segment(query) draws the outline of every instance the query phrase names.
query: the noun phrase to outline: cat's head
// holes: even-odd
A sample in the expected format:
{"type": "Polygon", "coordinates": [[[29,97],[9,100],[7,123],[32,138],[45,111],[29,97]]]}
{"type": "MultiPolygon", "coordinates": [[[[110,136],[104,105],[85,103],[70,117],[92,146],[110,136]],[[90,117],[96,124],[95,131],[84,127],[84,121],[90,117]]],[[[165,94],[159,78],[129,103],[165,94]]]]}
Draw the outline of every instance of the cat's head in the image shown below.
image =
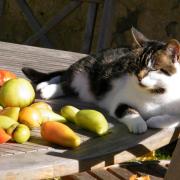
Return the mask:
{"type": "Polygon", "coordinates": [[[141,33],[134,28],[132,28],[132,33],[136,47],[134,51],[138,53],[137,63],[139,67],[138,71],[136,73],[137,78],[139,82],[139,85],[145,88],[150,89],[155,89],[161,85],[159,84],[163,84],[166,78],[166,77],[170,77],[177,73],[180,61],[180,44],[177,40],[173,39],[169,40],[167,43],[151,40],[147,38],[141,33]],[[152,79],[152,83],[150,82],[151,80],[152,79]],[[151,78],[153,77],[157,77],[155,78],[151,78]],[[146,81],[148,78],[148,82],[146,81]]]}

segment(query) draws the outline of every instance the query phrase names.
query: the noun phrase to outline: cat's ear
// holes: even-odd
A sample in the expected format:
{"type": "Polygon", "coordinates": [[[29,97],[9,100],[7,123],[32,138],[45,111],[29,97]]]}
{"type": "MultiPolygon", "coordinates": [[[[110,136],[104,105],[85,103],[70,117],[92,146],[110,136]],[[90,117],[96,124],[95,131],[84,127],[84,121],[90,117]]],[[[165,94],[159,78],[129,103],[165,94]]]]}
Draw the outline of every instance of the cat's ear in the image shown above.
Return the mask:
{"type": "Polygon", "coordinates": [[[131,31],[136,48],[137,47],[143,47],[146,42],[150,40],[149,39],[145,37],[142,33],[137,30],[137,29],[133,27],[132,26],[131,31]]]}
{"type": "Polygon", "coordinates": [[[171,39],[166,45],[165,49],[167,53],[171,55],[173,58],[173,63],[177,61],[180,61],[180,45],[179,41],[178,41],[175,39],[171,39]]]}

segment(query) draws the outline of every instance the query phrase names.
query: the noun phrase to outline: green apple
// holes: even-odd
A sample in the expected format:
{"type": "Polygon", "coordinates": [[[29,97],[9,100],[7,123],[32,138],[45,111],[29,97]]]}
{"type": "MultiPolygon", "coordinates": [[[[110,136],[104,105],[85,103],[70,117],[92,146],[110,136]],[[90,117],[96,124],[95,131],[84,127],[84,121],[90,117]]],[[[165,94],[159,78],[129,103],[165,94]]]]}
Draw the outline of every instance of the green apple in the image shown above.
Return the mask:
{"type": "Polygon", "coordinates": [[[12,136],[14,140],[18,143],[25,143],[30,137],[30,130],[27,126],[23,124],[19,124],[15,129],[12,135],[14,136],[12,136]]]}

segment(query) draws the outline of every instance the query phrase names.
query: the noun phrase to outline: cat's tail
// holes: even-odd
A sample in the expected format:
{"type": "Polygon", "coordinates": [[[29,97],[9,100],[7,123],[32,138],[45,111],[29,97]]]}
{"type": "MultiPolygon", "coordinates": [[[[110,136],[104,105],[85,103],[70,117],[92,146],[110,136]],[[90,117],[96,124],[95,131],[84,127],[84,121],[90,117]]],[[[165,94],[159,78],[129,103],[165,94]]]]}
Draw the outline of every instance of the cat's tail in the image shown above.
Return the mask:
{"type": "Polygon", "coordinates": [[[66,70],[57,71],[48,73],[44,73],[33,69],[33,68],[24,67],[23,66],[22,71],[28,79],[29,79],[35,84],[37,84],[41,82],[46,81],[52,78],[57,76],[61,76],[66,70]]]}

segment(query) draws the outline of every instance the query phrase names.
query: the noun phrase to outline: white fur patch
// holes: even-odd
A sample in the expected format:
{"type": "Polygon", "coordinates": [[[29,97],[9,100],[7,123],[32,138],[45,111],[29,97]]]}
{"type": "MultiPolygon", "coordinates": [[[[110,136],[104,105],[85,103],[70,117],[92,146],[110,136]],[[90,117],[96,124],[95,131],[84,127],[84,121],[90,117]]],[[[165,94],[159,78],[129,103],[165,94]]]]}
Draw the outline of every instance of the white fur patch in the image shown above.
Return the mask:
{"type": "MultiPolygon", "coordinates": [[[[164,86],[162,87],[166,90],[164,94],[153,94],[149,93],[146,89],[139,86],[137,78],[133,76],[126,75],[120,78],[114,80],[112,83],[113,88],[105,96],[99,103],[99,105],[109,111],[113,117],[117,118],[114,113],[118,105],[122,103],[129,105],[134,108],[139,112],[143,119],[147,120],[152,117],[166,114],[175,116],[180,122],[180,66],[177,62],[175,65],[177,71],[175,75],[169,76],[162,74],[160,74],[154,71],[147,76],[149,85],[159,87],[164,86]]],[[[159,118],[161,122],[161,127],[163,126],[163,122],[162,118],[159,118]]],[[[127,126],[131,126],[130,124],[126,123],[127,126]]],[[[149,121],[149,125],[150,123],[152,121],[149,121]]],[[[131,121],[128,122],[131,123],[131,121]]]]}
{"type": "Polygon", "coordinates": [[[72,81],[71,86],[74,90],[75,89],[76,92],[78,92],[79,98],[85,101],[92,102],[96,101],[95,100],[95,99],[90,89],[90,87],[88,75],[86,72],[80,72],[76,74],[75,74],[72,81]]]}
{"type": "Polygon", "coordinates": [[[40,90],[40,94],[41,98],[46,99],[50,99],[58,97],[63,95],[63,92],[61,87],[60,84],[50,84],[46,86],[40,90]]]}
{"type": "Polygon", "coordinates": [[[147,126],[146,123],[139,114],[129,114],[120,119],[118,119],[118,121],[125,124],[128,128],[130,132],[137,134],[143,133],[147,130],[147,126]]]}
{"type": "Polygon", "coordinates": [[[48,81],[46,81],[39,83],[36,87],[36,91],[39,91],[40,93],[40,97],[44,99],[49,99],[58,97],[63,95],[63,93],[60,83],[60,76],[57,76],[52,78],[48,81]]]}
{"type": "Polygon", "coordinates": [[[42,89],[48,85],[48,81],[43,82],[39,83],[36,87],[36,91],[38,91],[42,89]]]}

